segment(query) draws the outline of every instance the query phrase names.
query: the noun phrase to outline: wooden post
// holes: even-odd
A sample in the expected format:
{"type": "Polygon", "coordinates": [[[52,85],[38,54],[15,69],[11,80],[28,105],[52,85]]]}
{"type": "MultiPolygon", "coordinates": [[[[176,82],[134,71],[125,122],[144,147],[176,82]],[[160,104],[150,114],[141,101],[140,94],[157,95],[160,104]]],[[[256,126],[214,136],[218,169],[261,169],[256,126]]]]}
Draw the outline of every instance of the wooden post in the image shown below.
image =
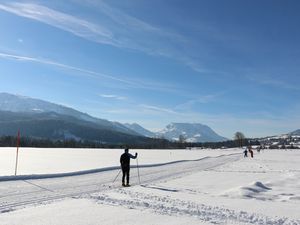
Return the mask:
{"type": "Polygon", "coordinates": [[[17,175],[18,161],[19,146],[20,144],[20,130],[18,130],[17,141],[17,147],[16,158],[15,171],[15,175],[17,175]]]}

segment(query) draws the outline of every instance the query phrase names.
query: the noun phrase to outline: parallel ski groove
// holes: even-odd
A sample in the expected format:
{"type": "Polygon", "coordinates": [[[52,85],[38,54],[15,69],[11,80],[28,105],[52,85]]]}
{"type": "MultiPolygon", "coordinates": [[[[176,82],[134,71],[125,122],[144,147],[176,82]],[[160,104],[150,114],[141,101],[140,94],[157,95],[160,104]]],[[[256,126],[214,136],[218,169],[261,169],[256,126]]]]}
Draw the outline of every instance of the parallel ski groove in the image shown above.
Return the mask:
{"type": "MultiPolygon", "coordinates": [[[[13,191],[9,191],[7,195],[0,197],[0,212],[7,212],[30,205],[45,203],[66,198],[71,198],[78,197],[85,194],[89,194],[97,192],[102,192],[121,187],[116,183],[112,184],[112,179],[115,175],[116,170],[76,176],[47,179],[39,179],[19,181],[11,181],[1,182],[2,186],[6,184],[10,187],[7,188],[13,188],[17,182],[19,188],[15,188],[15,194],[13,191]]],[[[219,157],[211,158],[206,158],[202,160],[194,161],[181,161],[174,163],[160,165],[162,166],[144,167],[140,168],[141,178],[141,182],[145,184],[160,180],[169,180],[188,174],[215,167],[240,159],[240,155],[227,155],[219,157]],[[183,166],[178,166],[181,164],[186,164],[183,166]]],[[[133,166],[131,180],[136,182],[132,183],[137,185],[137,175],[133,166]]]]}

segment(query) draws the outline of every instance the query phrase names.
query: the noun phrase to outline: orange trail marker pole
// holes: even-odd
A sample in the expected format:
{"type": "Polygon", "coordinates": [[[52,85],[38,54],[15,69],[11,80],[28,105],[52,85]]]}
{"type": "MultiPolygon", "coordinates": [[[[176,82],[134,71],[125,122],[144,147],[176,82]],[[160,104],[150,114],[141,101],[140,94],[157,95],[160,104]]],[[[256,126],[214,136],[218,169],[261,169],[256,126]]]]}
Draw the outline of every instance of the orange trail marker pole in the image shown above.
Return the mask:
{"type": "Polygon", "coordinates": [[[17,175],[18,160],[19,147],[20,143],[20,130],[18,130],[17,141],[17,147],[16,158],[15,171],[15,175],[17,175]]]}

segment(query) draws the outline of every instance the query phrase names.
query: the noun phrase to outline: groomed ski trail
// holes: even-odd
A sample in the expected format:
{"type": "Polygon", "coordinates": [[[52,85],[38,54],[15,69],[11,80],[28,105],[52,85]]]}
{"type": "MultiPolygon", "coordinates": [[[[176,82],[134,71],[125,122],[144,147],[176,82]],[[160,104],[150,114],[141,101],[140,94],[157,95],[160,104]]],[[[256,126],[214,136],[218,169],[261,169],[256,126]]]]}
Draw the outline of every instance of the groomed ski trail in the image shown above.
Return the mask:
{"type": "Polygon", "coordinates": [[[0,213],[7,213],[11,211],[34,206],[38,206],[57,201],[61,201],[68,198],[79,199],[87,199],[99,204],[151,212],[156,214],[174,216],[192,217],[204,223],[221,224],[254,224],[261,225],[265,224],[280,225],[293,225],[300,224],[300,221],[284,217],[270,216],[254,212],[249,212],[231,209],[221,206],[208,205],[198,201],[170,197],[167,192],[190,192],[190,194],[195,194],[192,189],[182,189],[175,187],[170,187],[160,186],[160,184],[173,179],[179,178],[206,170],[212,170],[216,167],[242,159],[242,155],[237,153],[212,157],[207,157],[196,160],[185,160],[153,165],[139,165],[142,185],[138,185],[138,176],[136,167],[132,165],[131,174],[131,184],[136,187],[121,188],[120,176],[113,184],[113,180],[119,171],[118,167],[105,168],[87,171],[83,171],[65,174],[56,174],[51,179],[51,175],[40,175],[26,176],[32,179],[21,179],[26,177],[24,176],[19,176],[14,179],[7,177],[0,177],[0,213]],[[155,189],[156,192],[147,192],[146,189],[155,189]]]}
{"type": "MultiPolygon", "coordinates": [[[[113,180],[119,170],[119,167],[113,167],[96,170],[86,171],[82,171],[74,173],[64,174],[56,174],[52,177],[49,175],[38,175],[10,177],[0,177],[1,184],[0,187],[0,213],[8,212],[14,210],[26,207],[32,205],[36,205],[67,198],[80,197],[81,195],[90,194],[98,192],[105,192],[120,187],[120,179],[117,179],[113,184],[113,180]]],[[[207,157],[195,160],[187,160],[171,162],[162,164],[144,165],[140,165],[139,167],[141,179],[141,183],[145,185],[154,182],[173,179],[195,172],[212,168],[237,160],[241,158],[241,154],[230,154],[213,157],[207,157]]],[[[131,172],[131,185],[138,185],[138,179],[136,167],[132,165],[131,172]]]]}

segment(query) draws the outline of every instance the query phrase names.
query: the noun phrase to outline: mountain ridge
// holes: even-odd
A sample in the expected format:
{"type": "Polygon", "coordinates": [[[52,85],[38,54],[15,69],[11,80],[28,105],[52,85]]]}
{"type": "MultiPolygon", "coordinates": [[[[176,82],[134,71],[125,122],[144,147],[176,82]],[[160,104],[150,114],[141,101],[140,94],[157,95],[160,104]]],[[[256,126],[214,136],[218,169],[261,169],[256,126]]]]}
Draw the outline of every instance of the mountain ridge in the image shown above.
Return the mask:
{"type": "Polygon", "coordinates": [[[79,119],[89,122],[93,122],[97,125],[102,126],[109,130],[116,130],[120,132],[127,133],[133,135],[139,135],[139,134],[129,129],[125,126],[118,122],[113,122],[103,119],[96,118],[86,113],[81,112],[72,108],[58,104],[42,100],[19,95],[15,95],[7,93],[0,93],[0,111],[22,112],[33,113],[54,112],[58,114],[72,116],[79,119]]]}
{"type": "MultiPolygon", "coordinates": [[[[113,135],[120,136],[120,133],[133,136],[140,137],[147,137],[154,138],[163,137],[171,141],[178,141],[180,136],[187,142],[215,142],[226,141],[227,139],[219,135],[208,126],[200,123],[170,123],[163,129],[158,132],[153,132],[148,130],[136,123],[131,124],[127,123],[124,124],[94,117],[86,113],[81,112],[73,108],[50,102],[34,98],[6,93],[0,93],[0,111],[1,135],[5,135],[10,132],[5,132],[5,127],[9,131],[13,125],[15,131],[9,134],[14,135],[17,128],[16,123],[25,124],[29,126],[40,123],[40,126],[51,126],[50,121],[60,121],[62,126],[68,124],[75,129],[74,127],[80,127],[88,133],[87,129],[96,130],[95,133],[99,133],[106,131],[113,135]],[[32,125],[28,125],[31,121],[32,125]],[[41,124],[43,120],[43,125],[41,124]]],[[[81,138],[68,131],[67,127],[60,129],[57,123],[56,131],[53,130],[49,137],[53,137],[52,134],[55,133],[55,137],[64,138],[72,138],[80,140],[81,138]]],[[[300,135],[300,129],[298,129],[284,135],[300,135]]]]}
{"type": "Polygon", "coordinates": [[[124,125],[128,128],[144,136],[149,137],[155,137],[156,135],[155,133],[149,130],[148,130],[140,125],[136,123],[126,123],[122,124],[124,125]]]}
{"type": "Polygon", "coordinates": [[[217,142],[224,141],[228,140],[228,139],[219,135],[208,126],[200,123],[177,123],[173,122],[168,125],[162,130],[158,132],[157,131],[157,135],[166,137],[167,139],[175,141],[178,141],[180,136],[184,138],[186,142],[217,142]]]}
{"type": "Polygon", "coordinates": [[[298,129],[294,131],[289,133],[291,135],[300,135],[300,129],[298,129]]]}
{"type": "Polygon", "coordinates": [[[151,137],[156,137],[165,138],[169,140],[170,141],[179,141],[179,137],[183,138],[185,142],[215,142],[224,141],[228,140],[228,139],[219,135],[210,128],[209,126],[198,123],[177,123],[173,122],[173,123],[168,124],[165,128],[157,132],[152,132],[144,128],[138,124],[137,123],[129,124],[124,124],[124,125],[138,133],[139,133],[144,136],[151,137]]]}
{"type": "Polygon", "coordinates": [[[25,113],[5,111],[0,111],[0,135],[11,136],[15,136],[18,129],[21,130],[21,135],[24,137],[29,137],[41,139],[61,140],[72,139],[79,141],[95,141],[101,143],[111,143],[115,144],[134,143],[141,143],[149,141],[146,137],[132,135],[112,130],[106,129],[100,126],[95,126],[94,123],[81,120],[71,116],[57,114],[53,112],[47,113],[31,113],[29,112],[25,113]]]}

